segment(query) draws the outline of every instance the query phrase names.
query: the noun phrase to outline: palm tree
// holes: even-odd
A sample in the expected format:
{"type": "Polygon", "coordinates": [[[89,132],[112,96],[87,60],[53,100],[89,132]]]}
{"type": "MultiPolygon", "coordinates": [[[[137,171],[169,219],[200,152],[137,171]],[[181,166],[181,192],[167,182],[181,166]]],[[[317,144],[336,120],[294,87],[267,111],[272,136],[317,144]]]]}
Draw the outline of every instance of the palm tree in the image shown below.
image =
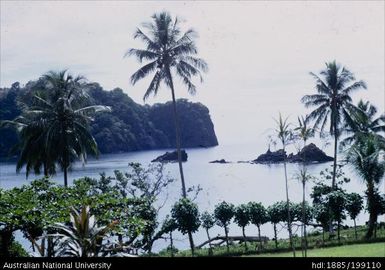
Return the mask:
{"type": "Polygon", "coordinates": [[[31,104],[23,104],[24,110],[21,117],[17,118],[13,121],[8,121],[8,124],[14,124],[20,131],[22,142],[21,154],[17,166],[18,171],[25,165],[27,166],[27,175],[32,167],[37,173],[42,165],[43,166],[45,175],[55,174],[55,162],[61,167],[64,173],[64,185],[68,186],[68,170],[72,162],[76,159],[80,159],[84,164],[87,159],[87,152],[97,156],[98,151],[96,142],[89,130],[89,123],[93,120],[92,117],[96,112],[111,110],[106,106],[95,105],[89,106],[82,106],[87,97],[83,90],[86,86],[84,77],[73,77],[65,70],[58,72],[50,71],[41,78],[45,83],[43,89],[40,89],[33,94],[31,104]]]}
{"type": "Polygon", "coordinates": [[[183,171],[181,155],[180,129],[177,111],[174,84],[174,76],[178,76],[187,87],[188,92],[193,95],[196,93],[196,87],[191,80],[193,76],[198,76],[202,80],[201,71],[207,72],[208,67],[206,63],[203,59],[195,57],[197,50],[194,40],[196,36],[196,32],[192,29],[187,30],[183,35],[181,31],[178,18],[173,19],[169,13],[165,12],[152,15],[153,22],[143,24],[143,27],[148,30],[148,34],[138,28],[134,34],[134,38],[142,40],[145,44],[145,49],[129,49],[125,56],[135,56],[141,64],[143,60],[150,62],[143,66],[131,76],[131,82],[134,86],[140,80],[154,73],[152,80],[144,95],[143,100],[145,101],[151,94],[156,95],[162,82],[171,90],[176,137],[176,146],[178,154],[178,160],[182,186],[182,196],[187,197],[183,171]]]}
{"type": "Polygon", "coordinates": [[[366,183],[367,188],[366,192],[368,205],[367,203],[369,214],[368,230],[365,238],[371,238],[373,235],[379,213],[379,209],[377,206],[377,201],[376,197],[378,193],[377,185],[379,185],[385,174],[385,167],[384,152],[383,150],[385,146],[383,141],[378,139],[378,137],[372,134],[370,134],[364,138],[362,137],[351,146],[347,153],[347,160],[357,173],[366,183]]]}
{"type": "Polygon", "coordinates": [[[337,150],[338,140],[344,123],[351,122],[353,121],[351,115],[360,113],[360,110],[352,104],[351,93],[362,88],[366,89],[366,84],[362,81],[355,81],[355,77],[349,70],[333,61],[333,62],[326,63],[326,69],[321,71],[319,76],[313,73],[309,73],[316,79],[316,86],[317,94],[309,95],[305,95],[302,100],[306,107],[317,107],[307,117],[308,120],[315,120],[314,124],[314,128],[320,127],[320,131],[323,132],[328,122],[330,122],[329,132],[331,136],[334,136],[334,157],[332,183],[332,189],[334,190],[335,186],[337,159],[337,150]]]}
{"type": "Polygon", "coordinates": [[[284,156],[284,168],[285,184],[286,192],[287,214],[288,218],[287,222],[289,235],[290,245],[292,249],[294,258],[296,256],[295,252],[295,248],[293,243],[291,221],[292,221],[290,211],[290,203],[288,189],[288,179],[287,175],[286,158],[286,146],[288,145],[292,138],[292,133],[289,127],[288,118],[283,119],[281,113],[279,113],[279,117],[278,120],[275,120],[276,124],[277,125],[275,130],[276,136],[280,141],[282,144],[284,156]]]}
{"type": "Polygon", "coordinates": [[[306,183],[310,181],[312,177],[308,172],[306,166],[303,166],[298,172],[296,176],[296,177],[300,182],[302,186],[302,232],[303,236],[302,243],[302,255],[307,258],[307,239],[306,224],[307,220],[306,211],[306,198],[305,200],[306,192],[305,194],[306,188],[306,183]]]}
{"type": "Polygon", "coordinates": [[[298,126],[293,130],[297,131],[297,134],[296,134],[299,139],[303,141],[303,145],[302,147],[303,149],[306,145],[306,143],[310,138],[314,137],[315,131],[315,129],[308,126],[308,122],[305,120],[309,117],[307,115],[306,117],[300,116],[302,117],[298,117],[298,126]]]}
{"type": "MultiPolygon", "coordinates": [[[[303,200],[302,201],[302,226],[303,239],[302,252],[304,257],[307,257],[307,247],[306,224],[306,211],[305,207],[306,203],[305,195],[306,187],[306,182],[310,181],[311,176],[307,173],[306,162],[306,157],[304,152],[303,162],[303,166],[298,173],[297,177],[300,181],[302,185],[303,200]]],[[[307,117],[303,117],[299,118],[298,116],[298,127],[294,129],[297,133],[298,138],[303,141],[303,145],[302,150],[306,145],[307,141],[314,136],[314,129],[308,126],[306,121],[307,117]]]]}
{"type": "Polygon", "coordinates": [[[352,115],[352,121],[346,123],[346,132],[351,135],[347,137],[342,141],[340,145],[342,149],[346,148],[349,145],[360,139],[360,137],[365,137],[372,133],[375,137],[376,135],[379,140],[385,140],[381,133],[385,132],[385,114],[380,115],[380,116],[375,118],[377,112],[377,108],[368,101],[364,102],[363,100],[360,100],[357,105],[357,108],[361,110],[362,113],[352,115]]]}
{"type": "MultiPolygon", "coordinates": [[[[140,80],[148,76],[153,73],[152,79],[144,95],[143,100],[145,101],[151,94],[156,95],[162,82],[171,90],[175,130],[179,169],[182,186],[182,194],[183,198],[187,197],[185,182],[183,171],[181,149],[180,129],[179,120],[177,112],[174,83],[174,77],[179,77],[191,95],[196,94],[196,87],[192,81],[193,76],[198,76],[202,83],[201,71],[205,72],[209,69],[207,64],[203,59],[195,57],[198,51],[194,40],[198,34],[192,29],[187,30],[183,35],[179,25],[178,18],[173,19],[168,12],[155,13],[152,17],[152,22],[142,24],[148,33],[138,28],[134,34],[134,38],[142,40],[145,44],[145,49],[136,49],[132,48],[128,50],[125,56],[135,56],[141,64],[143,60],[148,62],[131,76],[131,82],[134,86],[140,80]]],[[[189,232],[190,245],[193,246],[193,241],[192,234],[189,232]]]]}

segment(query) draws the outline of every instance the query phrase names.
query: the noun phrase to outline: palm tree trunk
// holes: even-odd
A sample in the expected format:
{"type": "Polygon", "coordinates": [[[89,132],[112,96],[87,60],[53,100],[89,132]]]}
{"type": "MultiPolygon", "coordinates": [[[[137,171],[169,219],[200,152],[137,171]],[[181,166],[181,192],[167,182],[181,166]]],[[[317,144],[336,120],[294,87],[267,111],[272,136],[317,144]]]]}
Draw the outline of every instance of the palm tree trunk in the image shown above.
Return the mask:
{"type": "Polygon", "coordinates": [[[173,242],[172,231],[170,231],[170,247],[171,257],[174,257],[173,242]]]}
{"type": "MultiPolygon", "coordinates": [[[[288,219],[287,223],[289,235],[289,238],[290,246],[293,252],[293,257],[296,257],[295,249],[293,244],[291,224],[290,204],[289,198],[288,187],[288,181],[286,163],[286,157],[284,157],[284,169],[285,177],[286,193],[287,209],[288,219]]],[[[284,152],[285,154],[285,147],[283,147],[284,152]]]]}
{"type": "Polygon", "coordinates": [[[188,232],[189,239],[191,251],[192,252],[192,256],[194,256],[195,251],[193,237],[192,238],[192,233],[190,232],[188,232]]]}
{"type": "Polygon", "coordinates": [[[304,225],[304,254],[306,258],[307,256],[307,251],[308,243],[307,238],[306,223],[304,225]]]}
{"type": "Polygon", "coordinates": [[[368,230],[365,237],[368,239],[372,238],[375,226],[377,219],[377,211],[374,200],[375,191],[374,190],[374,185],[373,181],[369,180],[367,184],[367,193],[368,207],[369,213],[368,230]]]}
{"type": "MultiPolygon", "coordinates": [[[[337,160],[337,149],[338,141],[337,124],[335,120],[334,123],[334,155],[333,166],[332,185],[332,191],[336,190],[335,189],[336,176],[337,160]]],[[[332,210],[329,206],[329,239],[333,234],[334,236],[333,225],[332,214],[332,210]]]]}
{"type": "Polygon", "coordinates": [[[66,165],[64,168],[64,186],[67,187],[68,185],[68,181],[67,170],[68,170],[66,165]]]}
{"type": "MultiPolygon", "coordinates": [[[[303,235],[304,239],[303,244],[303,256],[306,257],[307,257],[307,244],[306,225],[306,215],[305,206],[306,200],[305,196],[306,188],[305,190],[306,184],[306,180],[307,182],[306,175],[306,154],[304,151],[304,156],[303,169],[304,173],[303,175],[304,179],[302,179],[303,196],[302,211],[303,230],[303,235]]],[[[304,138],[304,147],[302,148],[305,148],[306,144],[306,138],[304,138]]]]}
{"type": "Polygon", "coordinates": [[[354,223],[355,239],[357,240],[358,236],[357,235],[356,220],[357,219],[353,219],[354,223]]]}
{"type": "MultiPolygon", "coordinates": [[[[178,115],[177,112],[176,102],[175,93],[173,85],[171,85],[172,100],[173,108],[174,121],[175,129],[176,140],[176,144],[178,159],[179,170],[181,179],[182,187],[182,194],[183,198],[187,198],[186,188],[185,183],[183,169],[182,163],[181,148],[180,128],[178,115]]],[[[188,234],[190,245],[192,252],[193,254],[194,252],[194,246],[193,237],[191,232],[188,232],[188,234]]]]}
{"type": "Polygon", "coordinates": [[[337,228],[338,240],[339,245],[340,243],[340,223],[342,222],[338,221],[337,224],[337,228]]]}
{"type": "Polygon", "coordinates": [[[336,176],[337,158],[337,153],[338,139],[338,135],[335,127],[334,144],[334,153],[333,168],[332,185],[332,190],[334,191],[335,188],[336,176]]]}
{"type": "Polygon", "coordinates": [[[277,234],[276,223],[274,223],[273,226],[274,232],[275,244],[275,248],[278,249],[278,245],[277,234]]]}
{"type": "Polygon", "coordinates": [[[64,141],[63,157],[64,181],[64,186],[67,187],[68,185],[68,181],[67,172],[69,164],[69,157],[68,144],[68,140],[66,132],[66,127],[62,125],[61,130],[64,141]]]}
{"type": "Polygon", "coordinates": [[[242,227],[242,231],[244,239],[244,245],[245,251],[246,253],[248,248],[247,247],[246,238],[245,231],[245,227],[242,227]]]}
{"type": "Polygon", "coordinates": [[[305,186],[306,182],[304,181],[307,179],[303,179],[303,184],[302,182],[303,190],[303,195],[302,210],[302,214],[303,232],[303,256],[306,257],[307,257],[307,244],[306,227],[306,219],[305,202],[305,186]]]}
{"type": "Polygon", "coordinates": [[[324,246],[325,238],[325,228],[323,228],[322,231],[322,238],[323,242],[322,242],[324,246]]]}
{"type": "Polygon", "coordinates": [[[185,183],[183,170],[182,161],[181,150],[181,146],[180,129],[178,116],[177,111],[175,95],[175,92],[173,87],[171,87],[173,106],[174,122],[175,126],[176,144],[177,151],[178,157],[179,170],[181,179],[182,187],[182,194],[183,198],[187,198],[185,183]]]}
{"type": "Polygon", "coordinates": [[[43,165],[44,175],[46,177],[48,177],[48,166],[46,160],[44,163],[43,161],[43,165]]]}

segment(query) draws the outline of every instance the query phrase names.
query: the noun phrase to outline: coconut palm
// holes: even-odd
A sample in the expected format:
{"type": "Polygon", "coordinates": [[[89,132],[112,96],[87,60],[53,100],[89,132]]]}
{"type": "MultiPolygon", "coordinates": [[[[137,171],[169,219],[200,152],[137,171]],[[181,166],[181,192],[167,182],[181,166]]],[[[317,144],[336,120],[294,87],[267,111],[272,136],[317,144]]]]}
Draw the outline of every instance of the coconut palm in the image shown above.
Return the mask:
{"type": "Polygon", "coordinates": [[[293,135],[289,127],[290,125],[288,122],[288,118],[283,119],[283,118],[280,112],[278,120],[275,120],[276,123],[275,134],[278,139],[282,144],[282,146],[284,154],[284,166],[285,186],[286,192],[287,214],[287,223],[289,235],[290,245],[293,252],[293,256],[295,257],[296,256],[295,252],[295,248],[293,243],[292,234],[292,226],[291,228],[292,219],[290,211],[290,204],[288,188],[288,182],[286,162],[286,147],[290,142],[292,139],[292,135],[293,135]]]}
{"type": "MultiPolygon", "coordinates": [[[[302,186],[303,199],[302,202],[302,231],[303,235],[302,248],[303,257],[307,257],[307,247],[306,224],[306,215],[305,206],[306,202],[305,198],[306,184],[311,178],[307,172],[306,163],[306,156],[304,151],[303,156],[303,165],[298,174],[297,179],[301,182],[302,186]]],[[[314,128],[309,127],[307,121],[306,122],[307,117],[300,116],[302,118],[298,117],[298,125],[295,129],[297,138],[303,142],[302,150],[306,146],[306,142],[313,137],[315,132],[314,128]]]]}
{"type": "Polygon", "coordinates": [[[382,134],[385,132],[385,114],[376,117],[377,112],[377,108],[368,101],[364,102],[363,100],[360,100],[357,105],[357,108],[361,110],[362,113],[352,115],[352,121],[346,123],[346,132],[351,135],[342,140],[340,145],[342,149],[346,148],[348,146],[352,143],[356,141],[361,137],[365,137],[369,134],[372,134],[378,137],[379,140],[385,140],[382,134]]]}
{"type": "MultiPolygon", "coordinates": [[[[196,94],[196,87],[192,81],[193,77],[198,76],[202,83],[201,71],[206,72],[208,69],[207,63],[202,59],[195,57],[198,51],[194,40],[198,34],[191,28],[182,34],[178,18],[173,19],[168,12],[155,13],[152,17],[152,22],[143,24],[143,28],[147,30],[147,33],[138,27],[133,38],[142,40],[145,44],[145,49],[136,49],[132,48],[128,50],[125,56],[135,56],[140,62],[145,61],[148,62],[131,76],[131,82],[134,86],[140,80],[152,74],[154,74],[150,83],[144,95],[143,100],[145,101],[151,94],[156,95],[162,82],[171,90],[176,140],[176,144],[179,168],[182,186],[182,195],[185,199],[187,196],[182,163],[180,131],[179,119],[177,112],[174,82],[174,77],[179,77],[191,95],[196,94]]],[[[193,240],[191,232],[188,231],[190,246],[193,246],[193,240]]]]}
{"type": "Polygon", "coordinates": [[[312,177],[308,172],[308,171],[305,165],[298,171],[296,177],[300,182],[302,186],[302,205],[301,209],[302,215],[301,222],[302,220],[302,233],[303,237],[302,244],[302,255],[307,258],[307,241],[306,222],[307,218],[306,217],[306,183],[310,181],[312,177]]]}
{"type": "Polygon", "coordinates": [[[334,137],[334,157],[332,183],[333,190],[335,187],[337,161],[337,147],[340,134],[345,123],[353,121],[351,115],[360,113],[360,110],[352,104],[351,93],[362,88],[366,89],[366,84],[362,81],[356,81],[354,75],[349,70],[333,61],[333,62],[326,63],[326,69],[321,71],[319,76],[313,73],[309,73],[316,81],[316,86],[317,94],[309,95],[305,95],[302,100],[306,107],[316,107],[307,117],[308,120],[314,120],[314,128],[320,128],[320,131],[323,132],[328,122],[330,123],[329,130],[330,135],[334,137]]]}
{"type": "Polygon", "coordinates": [[[367,188],[366,192],[367,198],[367,206],[369,213],[368,230],[366,234],[366,238],[371,238],[373,235],[379,213],[379,207],[377,207],[377,201],[376,196],[378,193],[378,187],[385,174],[385,169],[384,150],[384,142],[378,139],[378,137],[370,133],[369,135],[355,142],[347,152],[347,160],[351,166],[355,169],[356,173],[365,181],[367,188]]]}
{"type": "Polygon", "coordinates": [[[75,159],[80,159],[84,164],[87,159],[87,152],[97,156],[98,151],[96,142],[89,130],[89,123],[93,120],[92,116],[97,112],[111,110],[106,106],[95,105],[89,106],[82,106],[87,97],[84,91],[86,85],[84,77],[72,77],[66,70],[58,72],[50,71],[41,78],[45,82],[43,88],[36,90],[32,97],[31,103],[24,103],[22,116],[6,124],[14,124],[20,131],[22,142],[21,154],[17,166],[18,171],[26,164],[28,173],[32,167],[37,173],[42,165],[46,175],[55,173],[55,162],[59,165],[64,173],[64,185],[68,186],[68,170],[75,159]]]}
{"type": "Polygon", "coordinates": [[[188,92],[192,95],[196,93],[196,87],[192,81],[193,76],[197,76],[202,80],[201,71],[207,71],[208,67],[205,61],[196,57],[197,49],[194,39],[196,38],[196,33],[192,28],[182,33],[178,18],[172,18],[170,14],[166,12],[162,12],[153,15],[151,22],[143,24],[143,28],[147,30],[147,33],[138,27],[133,38],[142,40],[145,44],[145,49],[129,49],[125,56],[135,56],[141,64],[144,60],[148,62],[131,76],[131,82],[134,86],[140,80],[152,74],[154,74],[150,83],[144,95],[143,100],[145,101],[151,94],[156,95],[162,82],[171,90],[176,138],[176,145],[178,156],[179,169],[182,185],[182,196],[186,197],[186,190],[182,164],[181,153],[180,128],[177,112],[174,83],[174,78],[177,76],[187,88],[188,92]]]}
{"type": "Polygon", "coordinates": [[[302,142],[303,140],[303,144],[302,148],[306,146],[306,142],[313,137],[314,137],[315,131],[315,129],[311,127],[309,127],[307,121],[306,122],[307,116],[306,117],[300,116],[302,117],[298,117],[298,126],[293,130],[296,131],[296,135],[302,142]]]}

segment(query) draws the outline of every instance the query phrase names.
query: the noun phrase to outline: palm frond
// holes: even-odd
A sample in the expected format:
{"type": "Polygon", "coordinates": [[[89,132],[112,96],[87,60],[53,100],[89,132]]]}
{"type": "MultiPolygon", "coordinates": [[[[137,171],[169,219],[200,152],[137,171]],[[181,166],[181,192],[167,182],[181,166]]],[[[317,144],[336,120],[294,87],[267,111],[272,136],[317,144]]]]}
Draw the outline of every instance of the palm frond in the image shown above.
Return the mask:
{"type": "Polygon", "coordinates": [[[192,29],[188,29],[183,35],[183,36],[178,39],[175,43],[174,47],[175,47],[179,45],[194,42],[194,41],[198,36],[197,32],[194,32],[196,31],[192,29]]]}
{"type": "Polygon", "coordinates": [[[320,77],[315,74],[311,72],[310,71],[310,75],[316,80],[316,88],[318,92],[318,93],[323,94],[330,95],[331,91],[331,90],[328,86],[320,77]]]}
{"type": "Polygon", "coordinates": [[[93,105],[91,106],[83,107],[79,109],[73,111],[76,113],[86,113],[84,114],[90,113],[105,112],[109,112],[111,111],[111,107],[110,106],[98,105],[93,105]]]}
{"type": "Polygon", "coordinates": [[[142,67],[131,76],[131,82],[134,86],[136,82],[142,79],[148,75],[156,69],[157,65],[157,61],[154,61],[147,64],[142,67]]]}
{"type": "Polygon", "coordinates": [[[200,70],[204,72],[207,72],[208,70],[208,65],[204,59],[203,61],[203,59],[191,56],[181,56],[179,59],[189,64],[195,68],[200,70]]]}
{"type": "MultiPolygon", "coordinates": [[[[189,71],[186,71],[181,63],[179,63],[176,70],[178,75],[179,75],[183,82],[187,87],[188,91],[191,95],[195,95],[196,91],[196,86],[190,81],[191,76],[189,71]]],[[[200,75],[200,77],[202,81],[202,77],[200,75]]]]}
{"type": "Polygon", "coordinates": [[[362,81],[355,82],[351,85],[347,87],[341,91],[342,93],[347,95],[351,94],[351,92],[361,89],[367,89],[366,83],[365,82],[361,80],[362,81]]]}
{"type": "Polygon", "coordinates": [[[131,48],[125,53],[124,57],[133,56],[134,56],[138,59],[141,64],[143,60],[143,59],[151,61],[157,59],[159,56],[159,54],[155,52],[147,50],[143,50],[131,48]]]}
{"type": "Polygon", "coordinates": [[[134,34],[134,39],[141,39],[146,45],[147,50],[150,51],[156,52],[160,50],[160,46],[143,32],[143,31],[138,28],[134,34]]]}
{"type": "Polygon", "coordinates": [[[177,56],[182,55],[192,55],[197,54],[197,48],[194,42],[189,42],[191,43],[183,43],[178,45],[170,50],[171,53],[177,56]]]}
{"type": "Polygon", "coordinates": [[[152,94],[156,95],[158,90],[160,86],[160,83],[162,79],[161,71],[157,71],[154,76],[148,88],[147,89],[143,98],[143,102],[144,101],[152,94]]]}

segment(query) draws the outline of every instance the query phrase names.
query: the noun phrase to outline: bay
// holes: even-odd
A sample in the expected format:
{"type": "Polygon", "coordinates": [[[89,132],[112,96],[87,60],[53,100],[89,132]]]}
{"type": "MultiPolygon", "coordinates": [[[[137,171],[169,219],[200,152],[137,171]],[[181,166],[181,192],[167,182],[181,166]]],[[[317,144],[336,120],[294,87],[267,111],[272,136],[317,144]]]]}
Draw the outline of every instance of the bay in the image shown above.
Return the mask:
{"type": "MultiPolygon", "coordinates": [[[[265,144],[251,143],[221,145],[216,147],[187,149],[188,161],[184,163],[185,179],[187,187],[199,185],[202,189],[196,199],[200,212],[207,211],[212,212],[216,204],[224,200],[236,205],[252,201],[256,201],[268,206],[278,201],[285,200],[285,187],[283,164],[266,165],[260,164],[237,163],[237,161],[245,161],[252,160],[267,150],[265,144]],[[222,158],[233,163],[225,164],[213,164],[208,162],[222,158]]],[[[160,150],[144,151],[116,154],[102,155],[97,159],[90,159],[84,167],[81,163],[75,163],[69,175],[69,183],[76,179],[86,176],[97,178],[102,171],[111,176],[114,170],[126,171],[128,162],[139,162],[145,165],[150,164],[151,160],[171,149],[164,149],[160,150]]],[[[176,179],[159,199],[160,204],[166,199],[166,203],[159,213],[160,221],[170,212],[172,204],[180,198],[181,188],[177,163],[170,163],[165,165],[166,172],[172,177],[176,179]]],[[[16,175],[14,162],[1,162],[0,167],[0,188],[8,189],[26,184],[39,176],[32,175],[26,180],[24,170],[16,175]]],[[[290,201],[298,202],[302,201],[302,188],[295,176],[299,168],[298,164],[288,164],[289,190],[290,201]]],[[[349,167],[344,167],[345,174],[352,180],[344,186],[350,192],[357,192],[363,195],[365,188],[364,184],[349,167]]],[[[175,232],[175,246],[179,249],[185,249],[189,248],[187,236],[175,232]]],[[[308,165],[309,172],[316,177],[321,170],[332,166],[332,162],[318,164],[308,165]]],[[[194,233],[194,240],[197,245],[206,240],[206,232],[201,228],[198,232],[194,233]]],[[[267,223],[261,227],[262,235],[273,238],[273,229],[271,224],[267,223]]],[[[158,251],[166,247],[169,243],[164,240],[158,240],[154,245],[154,251],[158,251]]],[[[224,235],[223,228],[216,226],[210,230],[211,236],[224,235]]],[[[230,235],[241,235],[241,229],[234,224],[230,224],[230,235]]],[[[246,227],[246,235],[257,235],[257,227],[250,225],[246,227]]],[[[368,217],[367,213],[361,213],[356,221],[358,225],[364,224],[368,217]]],[[[308,183],[306,190],[306,198],[310,201],[310,194],[313,183],[308,183]]],[[[60,172],[52,178],[59,183],[63,183],[63,176],[60,172]]],[[[278,238],[286,238],[287,234],[285,229],[279,228],[278,238]]],[[[25,240],[18,233],[17,238],[28,248],[29,242],[25,240]]],[[[300,228],[294,227],[294,233],[300,235],[300,228]]],[[[352,225],[352,221],[346,219],[345,224],[352,225]]]]}

